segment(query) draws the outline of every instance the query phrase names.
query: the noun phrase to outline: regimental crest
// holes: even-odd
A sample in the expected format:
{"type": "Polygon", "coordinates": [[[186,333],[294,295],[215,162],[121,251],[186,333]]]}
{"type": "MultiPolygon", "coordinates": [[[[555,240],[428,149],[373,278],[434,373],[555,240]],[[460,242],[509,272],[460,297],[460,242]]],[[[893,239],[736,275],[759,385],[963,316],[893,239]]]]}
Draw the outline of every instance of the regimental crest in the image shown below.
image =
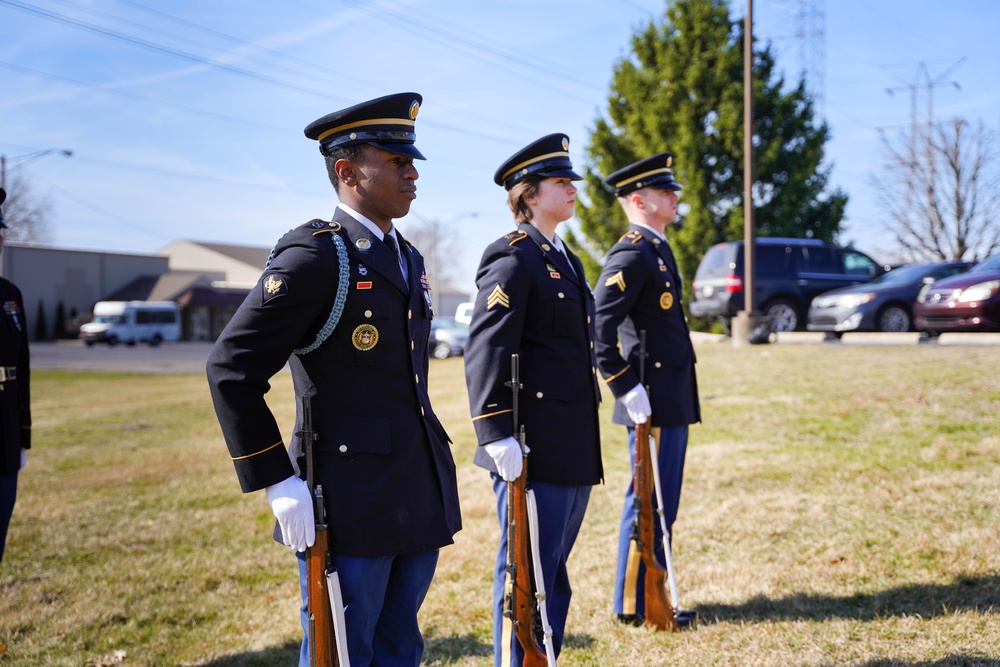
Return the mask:
{"type": "Polygon", "coordinates": [[[669,310],[672,306],[674,302],[674,298],[672,292],[664,292],[661,296],[659,301],[660,307],[664,310],[669,310]]]}
{"type": "Polygon", "coordinates": [[[605,287],[618,287],[622,293],[626,290],[626,285],[622,271],[620,271],[605,280],[605,287]]]}
{"type": "Polygon", "coordinates": [[[499,283],[498,283],[488,296],[487,299],[487,310],[493,310],[494,306],[498,306],[509,309],[510,305],[509,297],[503,290],[499,283]]]}
{"type": "Polygon", "coordinates": [[[365,323],[355,328],[352,334],[352,342],[355,348],[361,351],[368,351],[375,347],[379,339],[379,332],[373,325],[365,323]]]}
{"type": "Polygon", "coordinates": [[[261,282],[261,290],[262,304],[265,304],[274,299],[288,294],[288,288],[286,279],[278,274],[271,273],[264,277],[261,282]]]}

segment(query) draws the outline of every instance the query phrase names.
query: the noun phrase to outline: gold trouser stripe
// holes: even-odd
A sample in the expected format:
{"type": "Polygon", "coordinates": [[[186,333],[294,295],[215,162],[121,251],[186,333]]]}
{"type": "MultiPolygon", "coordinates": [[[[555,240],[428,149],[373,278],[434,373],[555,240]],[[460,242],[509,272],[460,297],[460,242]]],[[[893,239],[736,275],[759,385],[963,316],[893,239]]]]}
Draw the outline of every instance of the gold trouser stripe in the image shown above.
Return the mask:
{"type": "MultiPolygon", "coordinates": [[[[500,664],[504,666],[511,665],[512,658],[511,653],[513,638],[513,625],[510,618],[504,615],[502,620],[501,637],[501,659],[500,664]]],[[[506,573],[504,589],[505,593],[505,600],[503,604],[506,604],[506,596],[513,587],[510,572],[506,573]]]]}
{"type": "Polygon", "coordinates": [[[629,545],[623,591],[623,604],[622,613],[625,615],[636,615],[636,599],[640,559],[640,555],[636,547],[636,542],[632,540],[629,545]]]}
{"type": "Polygon", "coordinates": [[[478,420],[495,416],[506,413],[511,413],[513,412],[512,408],[499,411],[485,414],[472,418],[473,422],[478,420]]]}
{"type": "Polygon", "coordinates": [[[278,442],[271,446],[252,454],[247,455],[238,457],[232,457],[232,461],[242,460],[250,458],[264,453],[276,447],[284,445],[282,441],[278,441],[278,442]]]}

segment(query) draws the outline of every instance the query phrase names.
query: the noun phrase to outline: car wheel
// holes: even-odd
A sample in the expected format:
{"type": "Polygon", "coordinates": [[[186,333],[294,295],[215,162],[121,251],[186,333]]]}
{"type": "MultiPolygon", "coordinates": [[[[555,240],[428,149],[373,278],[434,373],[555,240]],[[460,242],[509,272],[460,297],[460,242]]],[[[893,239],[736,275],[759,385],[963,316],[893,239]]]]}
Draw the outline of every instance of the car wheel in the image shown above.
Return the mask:
{"type": "Polygon", "coordinates": [[[107,340],[108,345],[111,346],[116,346],[119,341],[117,337],[115,336],[110,336],[107,340]]]}
{"type": "Polygon", "coordinates": [[[84,343],[87,348],[91,347],[94,345],[94,341],[90,340],[85,340],[84,343]]]}
{"type": "Polygon", "coordinates": [[[766,305],[764,312],[770,324],[771,331],[776,332],[787,332],[794,331],[798,328],[799,318],[797,310],[794,304],[785,299],[775,299],[766,305]]]}
{"type": "Polygon", "coordinates": [[[148,341],[150,346],[158,346],[162,341],[162,337],[160,334],[156,334],[148,341]]]}
{"type": "Polygon", "coordinates": [[[878,331],[887,332],[906,332],[910,330],[911,320],[909,313],[904,306],[897,305],[888,305],[879,312],[876,324],[878,331]]]}
{"type": "Polygon", "coordinates": [[[451,350],[450,345],[444,342],[439,342],[435,344],[432,353],[433,357],[437,359],[443,359],[448,358],[451,354],[451,350]]]}

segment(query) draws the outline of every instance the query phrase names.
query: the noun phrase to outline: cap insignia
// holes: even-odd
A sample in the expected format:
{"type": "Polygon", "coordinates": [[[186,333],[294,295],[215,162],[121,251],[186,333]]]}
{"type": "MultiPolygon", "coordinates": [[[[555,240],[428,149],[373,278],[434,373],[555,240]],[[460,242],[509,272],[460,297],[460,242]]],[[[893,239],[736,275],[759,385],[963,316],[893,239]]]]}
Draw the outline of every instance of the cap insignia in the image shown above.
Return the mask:
{"type": "Polygon", "coordinates": [[[666,159],[666,164],[665,166],[669,168],[670,167],[672,166],[672,156],[668,156],[666,159]]]}
{"type": "Polygon", "coordinates": [[[410,106],[409,111],[409,117],[411,120],[415,120],[419,112],[419,108],[420,106],[418,101],[414,100],[410,106]]]}
{"type": "Polygon", "coordinates": [[[564,137],[562,140],[562,146],[563,150],[568,150],[569,143],[568,139],[564,137]]]}

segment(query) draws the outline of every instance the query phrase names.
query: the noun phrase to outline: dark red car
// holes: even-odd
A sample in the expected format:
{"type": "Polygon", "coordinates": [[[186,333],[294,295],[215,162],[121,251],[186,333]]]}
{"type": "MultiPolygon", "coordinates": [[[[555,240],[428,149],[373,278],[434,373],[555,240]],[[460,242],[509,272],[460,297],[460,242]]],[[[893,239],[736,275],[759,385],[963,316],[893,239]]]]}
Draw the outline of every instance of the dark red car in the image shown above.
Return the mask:
{"type": "Polygon", "coordinates": [[[996,254],[977,264],[965,273],[935,282],[922,290],[914,304],[915,325],[917,329],[927,332],[932,337],[944,332],[963,331],[1000,331],[1000,254],[996,254]]]}

